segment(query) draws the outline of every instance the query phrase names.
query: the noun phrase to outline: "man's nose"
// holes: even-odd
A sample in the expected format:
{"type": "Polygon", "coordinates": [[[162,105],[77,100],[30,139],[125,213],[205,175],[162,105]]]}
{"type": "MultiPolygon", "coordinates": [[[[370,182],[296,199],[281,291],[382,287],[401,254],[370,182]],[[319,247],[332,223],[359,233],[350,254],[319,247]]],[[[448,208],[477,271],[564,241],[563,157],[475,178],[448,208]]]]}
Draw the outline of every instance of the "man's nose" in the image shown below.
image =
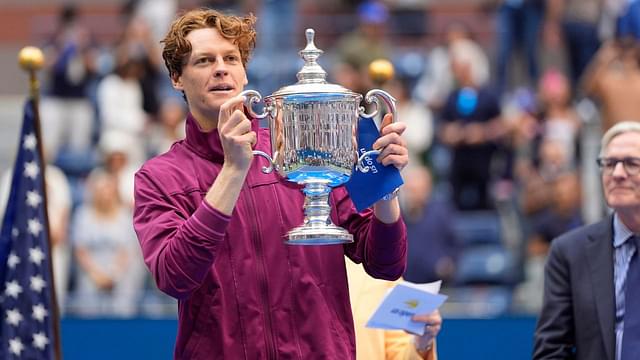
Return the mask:
{"type": "Polygon", "coordinates": [[[228,75],[228,70],[226,64],[225,65],[224,61],[217,61],[215,66],[214,69],[214,77],[222,77],[228,75]]]}
{"type": "Polygon", "coordinates": [[[621,160],[614,165],[614,169],[613,170],[612,175],[618,177],[625,177],[628,175],[624,166],[624,164],[621,160]]]}

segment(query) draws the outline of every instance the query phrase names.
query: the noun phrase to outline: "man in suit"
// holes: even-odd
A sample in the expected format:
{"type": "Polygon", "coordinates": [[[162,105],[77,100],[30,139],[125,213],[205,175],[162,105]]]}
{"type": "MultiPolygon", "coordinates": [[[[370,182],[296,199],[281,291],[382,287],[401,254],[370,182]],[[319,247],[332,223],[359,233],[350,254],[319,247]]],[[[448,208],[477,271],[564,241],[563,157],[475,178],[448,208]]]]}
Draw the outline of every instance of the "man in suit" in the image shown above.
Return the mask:
{"type": "Polygon", "coordinates": [[[602,138],[602,148],[598,163],[602,172],[602,179],[605,198],[613,213],[601,222],[579,228],[553,240],[545,269],[544,304],[536,327],[533,359],[627,360],[640,358],[640,249],[640,152],[640,122],[621,122],[609,129],[602,138]]]}

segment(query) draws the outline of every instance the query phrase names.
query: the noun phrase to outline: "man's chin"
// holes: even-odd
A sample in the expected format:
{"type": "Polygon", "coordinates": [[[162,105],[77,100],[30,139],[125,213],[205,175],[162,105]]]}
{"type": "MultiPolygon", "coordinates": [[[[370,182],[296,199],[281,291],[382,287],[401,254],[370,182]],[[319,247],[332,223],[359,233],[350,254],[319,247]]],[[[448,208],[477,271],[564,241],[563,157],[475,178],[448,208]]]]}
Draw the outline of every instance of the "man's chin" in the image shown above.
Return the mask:
{"type": "Polygon", "coordinates": [[[607,202],[609,206],[614,209],[636,209],[640,208],[640,201],[636,199],[632,199],[628,197],[616,196],[611,196],[607,202]]]}

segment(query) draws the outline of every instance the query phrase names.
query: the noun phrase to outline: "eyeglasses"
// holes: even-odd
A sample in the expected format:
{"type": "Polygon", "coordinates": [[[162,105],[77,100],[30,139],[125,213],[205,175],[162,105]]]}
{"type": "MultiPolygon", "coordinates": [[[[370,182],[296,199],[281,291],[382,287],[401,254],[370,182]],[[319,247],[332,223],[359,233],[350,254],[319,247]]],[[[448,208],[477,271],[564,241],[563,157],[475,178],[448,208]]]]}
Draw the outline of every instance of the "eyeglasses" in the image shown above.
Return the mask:
{"type": "Polygon", "coordinates": [[[608,175],[612,175],[618,163],[622,163],[625,170],[627,174],[631,176],[636,175],[640,172],[640,158],[636,157],[614,158],[610,158],[602,157],[597,159],[597,163],[600,169],[604,174],[608,175]]]}

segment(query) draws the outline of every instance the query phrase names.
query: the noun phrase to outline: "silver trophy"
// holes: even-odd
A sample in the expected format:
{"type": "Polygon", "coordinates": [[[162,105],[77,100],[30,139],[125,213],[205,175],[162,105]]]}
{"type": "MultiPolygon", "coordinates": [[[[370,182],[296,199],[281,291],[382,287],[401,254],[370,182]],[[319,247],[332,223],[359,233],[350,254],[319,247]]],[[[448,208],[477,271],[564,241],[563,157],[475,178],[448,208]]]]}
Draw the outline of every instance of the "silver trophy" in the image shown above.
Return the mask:
{"type": "Polygon", "coordinates": [[[305,195],[304,213],[305,217],[303,224],[289,231],[286,244],[312,245],[337,244],[353,242],[353,236],[346,230],[333,224],[330,219],[331,208],[328,201],[331,189],[348,182],[355,164],[357,171],[368,172],[372,156],[380,154],[380,150],[370,150],[359,155],[356,138],[359,115],[372,120],[377,115],[381,99],[396,120],[395,99],[383,90],[370,90],[365,97],[365,103],[375,105],[375,111],[368,115],[360,104],[363,96],[338,85],[327,83],[326,73],[316,61],[323,52],[314,45],[314,29],[306,29],[307,46],[299,52],[305,64],[297,74],[297,84],[284,87],[264,98],[264,112],[258,115],[251,107],[263,99],[257,91],[247,90],[242,93],[246,98],[245,104],[251,116],[257,119],[266,119],[270,129],[272,155],[259,151],[253,152],[268,159],[270,164],[261,170],[267,174],[275,168],[281,176],[292,182],[304,185],[302,190],[305,195]]]}

